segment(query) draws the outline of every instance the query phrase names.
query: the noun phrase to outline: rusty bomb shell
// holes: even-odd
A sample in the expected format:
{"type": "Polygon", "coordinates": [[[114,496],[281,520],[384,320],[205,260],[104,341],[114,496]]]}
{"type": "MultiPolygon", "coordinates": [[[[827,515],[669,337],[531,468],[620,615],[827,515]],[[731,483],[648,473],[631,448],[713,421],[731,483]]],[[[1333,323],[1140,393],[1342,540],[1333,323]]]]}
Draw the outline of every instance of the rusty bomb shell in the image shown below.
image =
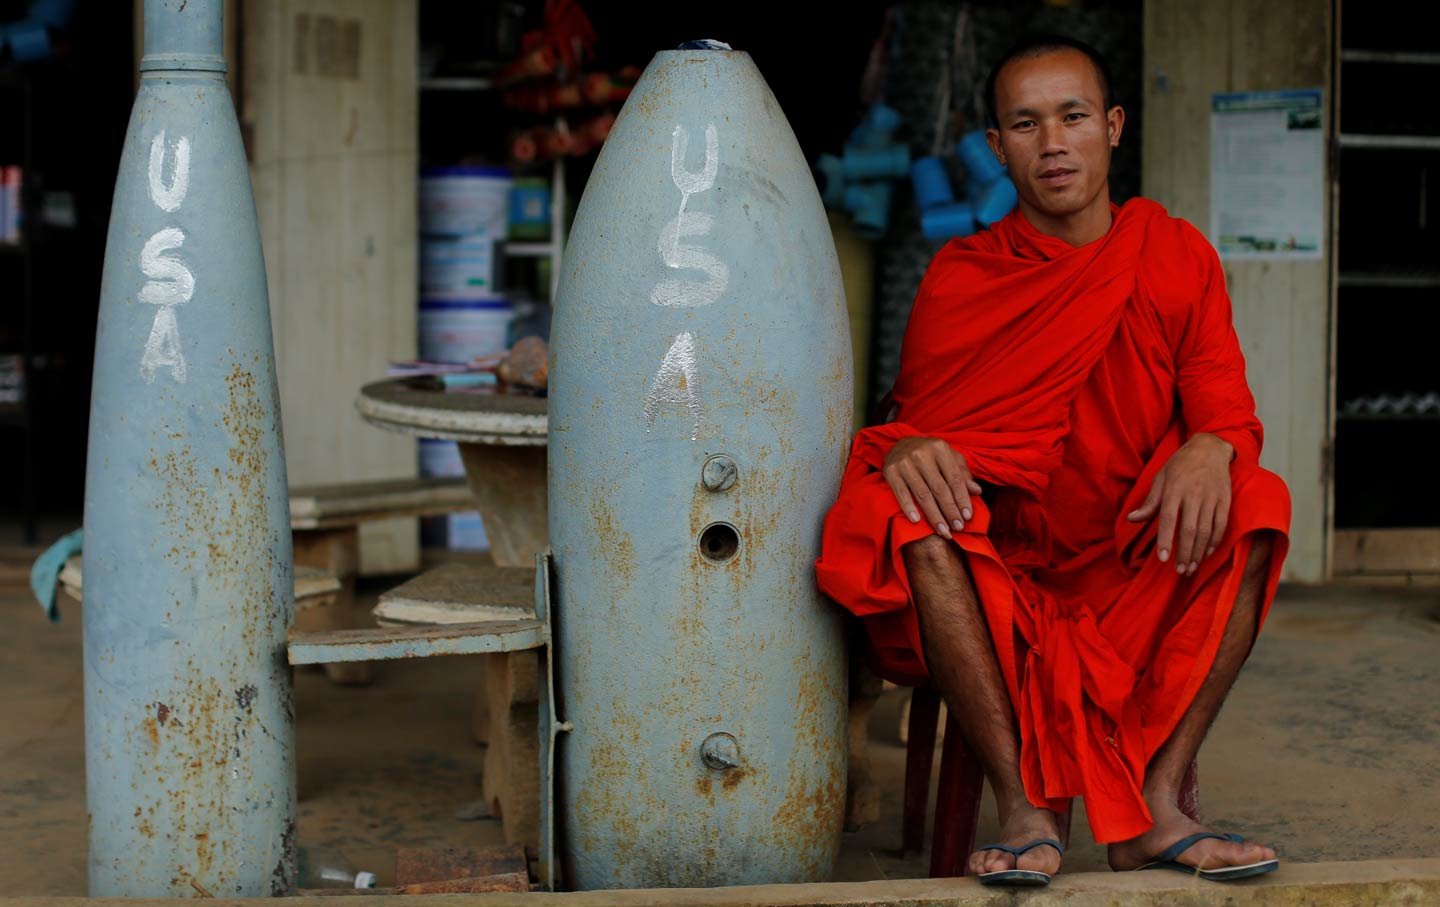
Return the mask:
{"type": "Polygon", "coordinates": [[[557,742],[559,822],[564,884],[579,889],[730,885],[820,880],[831,873],[841,830],[846,778],[846,666],[838,613],[816,591],[813,574],[823,516],[838,487],[850,430],[852,364],[842,283],[833,241],[813,178],[785,116],[749,55],[710,41],[656,54],[625,105],[588,181],[564,256],[552,336],[549,448],[549,524],[558,600],[554,611],[558,710],[575,727],[557,742]]]}
{"type": "Polygon", "coordinates": [[[145,0],[141,79],[119,165],[104,265],[91,405],[84,516],[84,656],[87,802],[89,813],[89,892],[92,897],[194,897],[200,889],[221,898],[294,893],[295,785],[292,692],[283,646],[294,605],[288,498],[264,266],[246,161],[221,57],[221,0],[145,0]]]}

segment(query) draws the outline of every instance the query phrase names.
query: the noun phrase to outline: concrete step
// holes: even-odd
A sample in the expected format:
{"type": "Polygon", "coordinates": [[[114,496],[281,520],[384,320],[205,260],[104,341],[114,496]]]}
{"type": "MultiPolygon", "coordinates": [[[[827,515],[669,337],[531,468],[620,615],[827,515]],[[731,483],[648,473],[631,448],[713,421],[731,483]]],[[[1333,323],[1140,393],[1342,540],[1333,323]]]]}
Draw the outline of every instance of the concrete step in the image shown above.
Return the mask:
{"type": "MultiPolygon", "coordinates": [[[[623,890],[568,893],[500,893],[444,896],[439,900],[420,901],[412,897],[374,895],[363,898],[367,907],[411,907],[423,903],[492,907],[822,907],[1062,907],[1322,907],[1375,907],[1380,904],[1419,907],[1440,903],[1440,858],[1284,864],[1276,872],[1251,880],[1228,883],[1207,882],[1170,872],[1061,874],[1048,888],[1017,891],[983,887],[972,878],[887,880],[863,882],[757,886],[705,889],[623,890]]],[[[26,903],[43,907],[69,907],[105,903],[135,907],[172,907],[174,900],[151,899],[115,900],[80,898],[26,898],[26,903]]],[[[214,904],[278,904],[277,900],[216,899],[214,904]]]]}

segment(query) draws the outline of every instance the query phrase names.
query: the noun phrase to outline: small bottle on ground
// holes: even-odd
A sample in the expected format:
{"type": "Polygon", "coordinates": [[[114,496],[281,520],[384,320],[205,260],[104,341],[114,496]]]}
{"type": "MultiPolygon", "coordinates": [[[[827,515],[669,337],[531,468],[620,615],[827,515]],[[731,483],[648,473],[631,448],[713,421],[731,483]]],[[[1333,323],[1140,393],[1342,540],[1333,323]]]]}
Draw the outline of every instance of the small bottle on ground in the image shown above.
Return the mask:
{"type": "Polygon", "coordinates": [[[299,889],[367,889],[376,887],[376,875],[372,872],[359,870],[342,852],[332,847],[302,847],[299,851],[299,889]]]}

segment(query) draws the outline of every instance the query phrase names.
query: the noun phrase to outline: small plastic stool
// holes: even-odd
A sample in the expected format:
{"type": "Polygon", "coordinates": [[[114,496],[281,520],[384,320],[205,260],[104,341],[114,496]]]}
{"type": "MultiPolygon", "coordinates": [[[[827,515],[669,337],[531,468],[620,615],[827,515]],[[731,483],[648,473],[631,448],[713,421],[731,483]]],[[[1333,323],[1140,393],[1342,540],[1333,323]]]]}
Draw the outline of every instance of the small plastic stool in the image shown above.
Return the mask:
{"type": "MultiPolygon", "coordinates": [[[[937,790],[929,874],[931,878],[965,876],[969,854],[974,850],[984,778],[979,759],[968,750],[956,719],[947,713],[937,790]]],[[[902,848],[907,852],[923,850],[927,805],[941,700],[941,696],[932,686],[914,686],[909,713],[902,821],[902,848]]],[[[1182,782],[1179,804],[1182,813],[1199,822],[1198,773],[1193,761],[1182,782]]],[[[1071,812],[1060,815],[1060,839],[1068,848],[1071,812]]]]}

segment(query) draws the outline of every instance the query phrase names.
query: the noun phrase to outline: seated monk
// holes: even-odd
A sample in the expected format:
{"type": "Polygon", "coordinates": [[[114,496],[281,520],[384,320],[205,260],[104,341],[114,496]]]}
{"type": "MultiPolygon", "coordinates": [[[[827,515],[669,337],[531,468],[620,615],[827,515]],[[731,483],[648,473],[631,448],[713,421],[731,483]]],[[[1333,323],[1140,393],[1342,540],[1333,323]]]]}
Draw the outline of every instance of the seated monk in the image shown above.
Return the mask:
{"type": "Polygon", "coordinates": [[[1290,498],[1282,479],[1258,466],[1262,437],[1217,253],[1200,232],[1145,198],[1113,206],[1107,189],[1111,150],[1120,142],[1125,112],[1113,102],[1106,64],[1093,47],[1047,35],[1021,44],[1002,57],[989,78],[990,146],[1018,189],[1019,209],[976,235],[951,241],[935,256],[917,294],[903,343],[893,422],[863,429],[854,443],[837,501],[826,518],[817,575],[822,591],[863,619],[880,675],[938,689],[994,789],[999,811],[999,841],[970,855],[967,869],[989,883],[1044,884],[1061,865],[1057,815],[1082,796],[1092,832],[1116,871],[1163,866],[1221,880],[1276,868],[1273,849],[1203,827],[1183,814],[1177,802],[1183,778],[1249,651],[1274,595],[1287,543],[1290,498]]]}

